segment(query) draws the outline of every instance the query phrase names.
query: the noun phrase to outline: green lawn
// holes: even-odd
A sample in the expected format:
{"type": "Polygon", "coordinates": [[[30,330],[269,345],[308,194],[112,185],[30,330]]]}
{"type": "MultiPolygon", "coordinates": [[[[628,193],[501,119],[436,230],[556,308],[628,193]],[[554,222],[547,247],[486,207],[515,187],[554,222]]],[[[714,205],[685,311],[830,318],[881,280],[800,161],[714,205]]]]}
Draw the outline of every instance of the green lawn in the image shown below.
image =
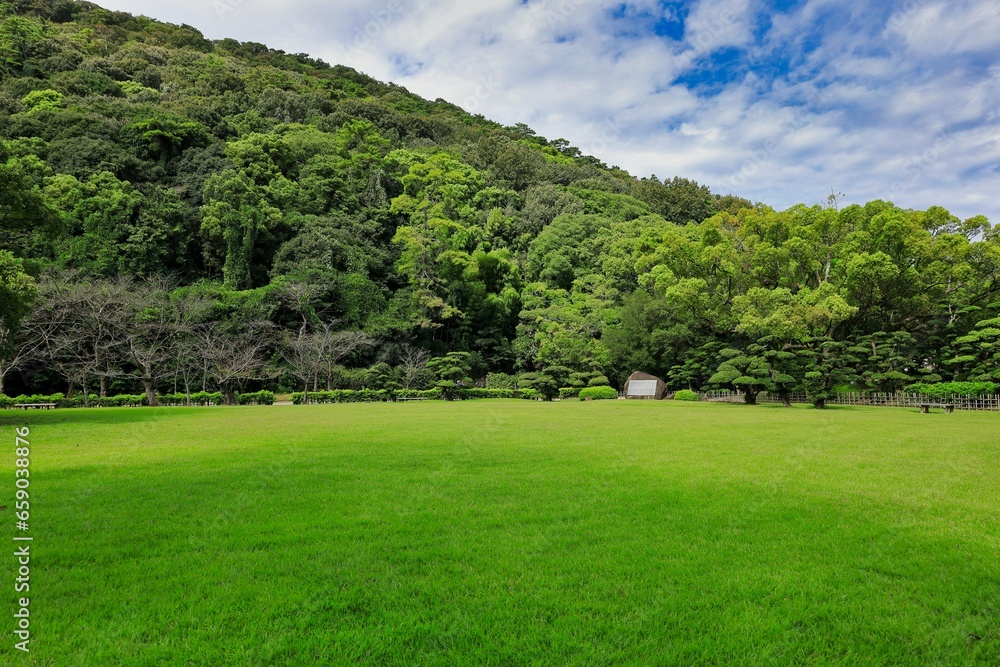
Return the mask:
{"type": "Polygon", "coordinates": [[[9,452],[0,465],[0,518],[14,535],[14,426],[32,427],[32,653],[13,651],[15,558],[0,556],[0,583],[8,592],[0,664],[77,665],[791,665],[1000,665],[1000,413],[918,414],[916,410],[843,408],[828,410],[667,402],[470,402],[228,408],[108,409],[0,414],[9,452]]]}

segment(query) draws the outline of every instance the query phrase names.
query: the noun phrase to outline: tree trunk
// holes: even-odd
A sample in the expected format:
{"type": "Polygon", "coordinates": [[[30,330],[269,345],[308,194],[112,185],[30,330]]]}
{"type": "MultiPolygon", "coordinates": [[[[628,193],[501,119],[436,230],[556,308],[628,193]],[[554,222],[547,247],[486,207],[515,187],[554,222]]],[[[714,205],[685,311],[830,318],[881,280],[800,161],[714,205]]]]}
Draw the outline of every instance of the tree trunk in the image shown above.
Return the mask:
{"type": "Polygon", "coordinates": [[[757,403],[757,392],[750,393],[752,392],[745,392],[745,404],[754,405],[757,403]]]}
{"type": "Polygon", "coordinates": [[[309,383],[308,378],[304,384],[304,389],[302,402],[303,406],[308,404],[308,399],[309,383]]]}
{"type": "Polygon", "coordinates": [[[813,401],[814,408],[819,409],[825,409],[825,404],[826,398],[818,398],[813,401]]]}
{"type": "Polygon", "coordinates": [[[5,377],[8,371],[4,370],[0,372],[0,396],[4,395],[5,385],[5,377]]]}
{"type": "Polygon", "coordinates": [[[221,388],[224,398],[225,404],[231,406],[237,404],[236,396],[234,390],[228,385],[221,388]]]}
{"type": "Polygon", "coordinates": [[[101,399],[106,398],[107,394],[107,381],[106,377],[102,375],[99,379],[99,395],[101,399]]]}
{"type": "Polygon", "coordinates": [[[75,394],[75,386],[73,382],[69,380],[66,396],[67,399],[72,399],[75,394]]]}
{"type": "Polygon", "coordinates": [[[154,407],[159,406],[159,402],[154,390],[154,386],[151,380],[144,378],[142,381],[149,405],[154,407]]]}
{"type": "Polygon", "coordinates": [[[783,406],[788,408],[792,407],[789,394],[786,390],[779,392],[779,397],[783,406]]]}

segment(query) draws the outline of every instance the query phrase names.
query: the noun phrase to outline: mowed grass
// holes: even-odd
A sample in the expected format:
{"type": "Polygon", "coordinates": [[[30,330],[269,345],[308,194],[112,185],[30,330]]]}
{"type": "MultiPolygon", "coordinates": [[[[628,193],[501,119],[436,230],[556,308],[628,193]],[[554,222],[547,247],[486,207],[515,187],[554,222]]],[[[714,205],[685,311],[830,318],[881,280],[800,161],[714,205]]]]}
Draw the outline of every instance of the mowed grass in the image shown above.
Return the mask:
{"type": "Polygon", "coordinates": [[[13,651],[14,558],[0,557],[0,584],[8,591],[0,663],[44,665],[1000,665],[1000,413],[921,414],[906,409],[811,409],[655,402],[567,402],[472,401],[456,403],[0,412],[0,425],[10,446],[0,468],[1,519],[13,535],[14,426],[32,428],[31,654],[13,651]]]}

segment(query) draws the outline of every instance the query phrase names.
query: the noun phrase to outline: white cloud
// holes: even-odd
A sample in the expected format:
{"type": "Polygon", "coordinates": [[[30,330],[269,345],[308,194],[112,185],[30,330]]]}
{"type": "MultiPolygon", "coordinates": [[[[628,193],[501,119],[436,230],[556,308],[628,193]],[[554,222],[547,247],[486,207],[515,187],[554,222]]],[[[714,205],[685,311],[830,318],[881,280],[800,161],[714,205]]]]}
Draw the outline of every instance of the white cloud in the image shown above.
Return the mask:
{"type": "Polygon", "coordinates": [[[903,38],[911,52],[923,55],[946,55],[975,52],[996,52],[1000,45],[1000,5],[994,0],[976,0],[937,2],[911,0],[889,18],[886,31],[903,38]]]}
{"type": "Polygon", "coordinates": [[[484,0],[474,3],[455,0],[344,0],[333,5],[296,0],[176,0],[168,4],[146,0],[102,0],[106,6],[196,26],[212,38],[230,36],[353,66],[379,79],[394,81],[427,98],[443,98],[506,124],[526,122],[548,138],[563,137],[588,152],[640,175],[693,177],[720,192],[732,191],[779,206],[823,201],[831,189],[847,193],[849,202],[889,196],[903,206],[920,208],[937,203],[964,217],[983,212],[1000,223],[1000,205],[994,200],[1000,151],[996,128],[1000,103],[1000,14],[996,0],[905,0],[894,13],[877,6],[833,0],[811,0],[785,14],[763,16],[759,4],[743,0],[701,0],[690,3],[685,35],[679,40],[656,36],[638,21],[665,17],[666,10],[655,0],[631,1],[621,20],[612,18],[622,3],[609,0],[484,0]],[[749,54],[707,92],[676,83],[679,76],[695,74],[711,54],[735,47],[749,54]],[[755,40],[764,25],[771,25],[766,38],[755,40]]]}

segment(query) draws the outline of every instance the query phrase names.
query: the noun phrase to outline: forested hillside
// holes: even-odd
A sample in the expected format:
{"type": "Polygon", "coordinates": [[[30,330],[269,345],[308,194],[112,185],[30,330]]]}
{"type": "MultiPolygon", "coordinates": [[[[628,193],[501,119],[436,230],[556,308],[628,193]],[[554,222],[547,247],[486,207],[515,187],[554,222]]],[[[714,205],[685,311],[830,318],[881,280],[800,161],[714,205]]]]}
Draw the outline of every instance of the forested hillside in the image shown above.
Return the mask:
{"type": "MultiPolygon", "coordinates": [[[[25,0],[0,4],[0,379],[9,391],[159,391],[210,389],[416,388],[484,380],[489,373],[520,374],[520,384],[555,396],[561,386],[620,382],[635,369],[664,376],[673,387],[806,390],[821,397],[847,384],[893,391],[916,381],[1000,380],[1000,239],[983,216],[961,221],[942,208],[903,210],[891,204],[800,206],[782,212],[676,178],[637,178],[524,126],[504,127],[443,101],[428,101],[343,67],[269,49],[262,44],[207,40],[193,27],[175,26],[68,0],[25,0]]],[[[494,375],[497,386],[519,381],[494,375]]]]}

